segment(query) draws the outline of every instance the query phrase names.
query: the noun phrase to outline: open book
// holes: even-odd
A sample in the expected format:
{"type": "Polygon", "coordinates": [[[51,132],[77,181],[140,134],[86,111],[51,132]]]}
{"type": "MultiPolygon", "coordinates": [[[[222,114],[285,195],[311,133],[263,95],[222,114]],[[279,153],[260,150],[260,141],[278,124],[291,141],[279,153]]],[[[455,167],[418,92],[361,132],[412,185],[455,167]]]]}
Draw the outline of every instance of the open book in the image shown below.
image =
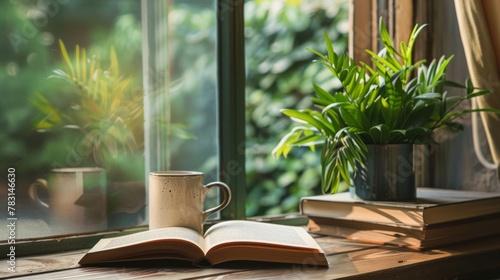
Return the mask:
{"type": "Polygon", "coordinates": [[[78,262],[83,265],[131,261],[169,259],[192,261],[197,266],[214,265],[229,261],[257,261],[302,264],[322,266],[329,266],[325,254],[313,238],[308,234],[304,228],[247,221],[226,221],[212,226],[203,236],[191,229],[179,227],[164,228],[141,232],[119,237],[102,239],[78,262]]]}

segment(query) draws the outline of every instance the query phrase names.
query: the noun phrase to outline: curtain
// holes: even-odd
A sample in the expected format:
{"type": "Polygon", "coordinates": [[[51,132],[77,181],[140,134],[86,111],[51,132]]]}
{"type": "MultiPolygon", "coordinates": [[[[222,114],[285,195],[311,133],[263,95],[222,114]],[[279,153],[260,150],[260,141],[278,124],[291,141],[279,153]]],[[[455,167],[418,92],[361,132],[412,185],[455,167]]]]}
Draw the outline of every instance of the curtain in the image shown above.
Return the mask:
{"type": "MultiPolygon", "coordinates": [[[[483,108],[493,108],[500,109],[500,17],[497,16],[500,12],[500,1],[496,0],[455,0],[455,5],[458,22],[466,59],[471,80],[476,88],[489,89],[493,93],[476,98],[478,107],[483,108]]],[[[500,166],[500,116],[492,113],[481,113],[481,117],[485,130],[493,160],[497,166],[500,166]]]]}

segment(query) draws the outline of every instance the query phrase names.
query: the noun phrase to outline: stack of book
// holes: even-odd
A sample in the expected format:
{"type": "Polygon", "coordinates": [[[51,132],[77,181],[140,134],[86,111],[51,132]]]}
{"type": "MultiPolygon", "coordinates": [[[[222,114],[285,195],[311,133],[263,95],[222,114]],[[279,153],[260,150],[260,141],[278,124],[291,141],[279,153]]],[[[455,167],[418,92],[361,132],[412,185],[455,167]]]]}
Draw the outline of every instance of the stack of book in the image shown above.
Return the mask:
{"type": "Polygon", "coordinates": [[[301,213],[309,218],[308,228],[309,232],[336,236],[364,242],[392,245],[420,250],[434,248],[458,242],[500,234],[500,193],[473,192],[469,191],[426,188],[417,188],[417,202],[391,202],[369,201],[353,198],[350,193],[343,193],[306,197],[301,199],[301,213]]]}

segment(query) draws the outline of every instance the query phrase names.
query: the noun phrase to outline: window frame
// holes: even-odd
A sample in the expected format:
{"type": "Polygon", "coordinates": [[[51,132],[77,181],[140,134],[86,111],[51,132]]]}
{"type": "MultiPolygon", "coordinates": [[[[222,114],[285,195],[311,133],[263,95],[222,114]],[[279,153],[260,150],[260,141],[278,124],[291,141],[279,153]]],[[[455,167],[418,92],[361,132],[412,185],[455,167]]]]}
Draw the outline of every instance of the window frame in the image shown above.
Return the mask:
{"type": "Polygon", "coordinates": [[[244,0],[217,0],[217,8],[218,74],[219,138],[220,153],[219,158],[219,178],[230,187],[232,194],[231,202],[221,213],[221,220],[245,219],[246,187],[245,158],[245,63],[244,40],[244,0]]]}
{"type": "MultiPolygon", "coordinates": [[[[382,47],[378,39],[378,22],[380,17],[383,17],[387,25],[390,35],[394,38],[396,42],[406,41],[411,33],[415,22],[424,19],[424,23],[428,20],[423,12],[428,9],[427,1],[419,1],[415,4],[413,0],[350,0],[350,9],[349,13],[350,23],[350,31],[348,35],[348,46],[349,54],[357,63],[362,62],[372,66],[371,56],[365,50],[376,50],[382,47]]],[[[423,50],[427,49],[424,45],[417,49],[416,58],[424,57],[423,50]]]]}

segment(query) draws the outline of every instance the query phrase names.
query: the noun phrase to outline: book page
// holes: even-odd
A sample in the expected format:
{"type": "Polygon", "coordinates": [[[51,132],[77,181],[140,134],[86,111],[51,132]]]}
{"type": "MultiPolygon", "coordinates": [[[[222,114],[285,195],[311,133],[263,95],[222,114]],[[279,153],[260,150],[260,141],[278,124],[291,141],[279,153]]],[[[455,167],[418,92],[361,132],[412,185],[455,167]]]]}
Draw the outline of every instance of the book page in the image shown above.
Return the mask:
{"type": "Polygon", "coordinates": [[[288,246],[308,248],[313,248],[321,250],[317,243],[314,240],[303,228],[299,227],[287,226],[249,221],[226,221],[213,226],[206,232],[205,237],[206,252],[213,247],[223,243],[234,242],[246,242],[265,243],[271,245],[288,246]]]}
{"type": "Polygon", "coordinates": [[[136,244],[146,243],[154,241],[170,239],[183,240],[192,243],[201,248],[204,248],[204,241],[202,236],[197,232],[191,229],[179,227],[173,227],[169,228],[164,228],[152,230],[136,233],[114,238],[103,239],[88,252],[93,252],[107,250],[130,246],[136,244]]]}

